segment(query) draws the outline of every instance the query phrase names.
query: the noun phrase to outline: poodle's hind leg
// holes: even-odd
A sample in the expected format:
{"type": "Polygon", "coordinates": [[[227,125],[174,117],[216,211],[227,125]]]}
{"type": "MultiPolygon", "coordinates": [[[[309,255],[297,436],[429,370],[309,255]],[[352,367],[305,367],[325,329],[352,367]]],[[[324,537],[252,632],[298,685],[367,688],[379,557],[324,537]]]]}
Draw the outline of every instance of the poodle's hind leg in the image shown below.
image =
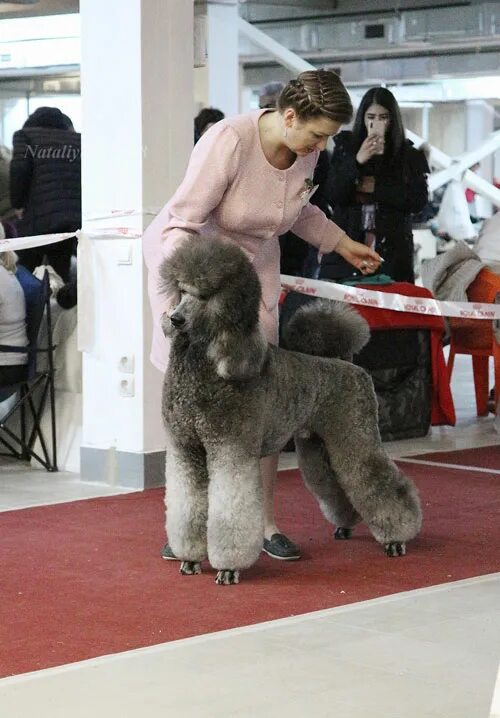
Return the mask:
{"type": "Polygon", "coordinates": [[[208,478],[205,451],[200,447],[185,447],[168,438],[166,460],[166,525],[169,544],[175,556],[181,560],[180,573],[184,575],[194,575],[201,572],[200,562],[207,557],[208,478]]]}
{"type": "Polygon", "coordinates": [[[336,528],[334,535],[336,539],[348,539],[352,534],[353,527],[362,519],[353,506],[339,482],[330,462],[324,442],[317,436],[305,439],[295,436],[296,452],[299,466],[305,485],[316,498],[324,515],[336,528]]]}
{"type": "Polygon", "coordinates": [[[207,461],[210,479],[209,487],[208,524],[208,556],[211,565],[219,571],[216,582],[222,585],[238,583],[240,570],[251,566],[257,559],[262,549],[264,525],[263,520],[262,487],[258,454],[253,456],[239,446],[227,445],[208,452],[207,461]]]}
{"type": "Polygon", "coordinates": [[[327,442],[330,452],[331,460],[343,489],[358,513],[367,524],[374,537],[384,548],[387,556],[400,556],[406,553],[405,543],[416,536],[420,529],[422,520],[420,504],[416,488],[412,482],[400,472],[397,467],[386,454],[381,445],[361,447],[358,441],[351,446],[347,440],[340,445],[335,439],[327,442]]]}

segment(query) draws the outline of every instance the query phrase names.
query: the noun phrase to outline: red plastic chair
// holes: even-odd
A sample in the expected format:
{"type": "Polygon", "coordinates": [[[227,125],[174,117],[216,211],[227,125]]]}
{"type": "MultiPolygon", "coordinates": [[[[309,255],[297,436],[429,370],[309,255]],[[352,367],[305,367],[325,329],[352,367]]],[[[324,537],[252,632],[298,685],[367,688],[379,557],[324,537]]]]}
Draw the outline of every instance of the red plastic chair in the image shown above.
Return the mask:
{"type": "MultiPolygon", "coordinates": [[[[488,396],[489,392],[488,379],[489,356],[494,356],[494,371],[495,391],[494,406],[497,407],[500,390],[500,346],[495,335],[494,321],[450,318],[449,322],[451,331],[450,350],[447,368],[450,382],[456,353],[472,355],[473,372],[476,400],[477,416],[486,416],[488,412],[488,396]]],[[[500,303],[500,276],[488,269],[484,268],[479,273],[467,291],[469,302],[500,303]]]]}

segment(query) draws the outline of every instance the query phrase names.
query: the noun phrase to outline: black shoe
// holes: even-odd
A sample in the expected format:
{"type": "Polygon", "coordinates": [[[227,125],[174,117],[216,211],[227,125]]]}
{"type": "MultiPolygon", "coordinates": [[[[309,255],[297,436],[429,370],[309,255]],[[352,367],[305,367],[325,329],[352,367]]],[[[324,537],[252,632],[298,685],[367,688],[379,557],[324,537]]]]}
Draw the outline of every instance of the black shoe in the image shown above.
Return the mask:
{"type": "Polygon", "coordinates": [[[180,560],[174,554],[168,543],[166,543],[161,552],[161,557],[166,560],[180,560]]]}
{"type": "Polygon", "coordinates": [[[334,534],[334,538],[338,540],[347,540],[351,538],[352,534],[352,529],[350,528],[339,527],[335,530],[334,534]]]}
{"type": "Polygon", "coordinates": [[[289,539],[284,534],[278,533],[274,533],[270,539],[264,539],[263,549],[270,557],[280,560],[298,560],[301,556],[300,549],[289,539]]]}

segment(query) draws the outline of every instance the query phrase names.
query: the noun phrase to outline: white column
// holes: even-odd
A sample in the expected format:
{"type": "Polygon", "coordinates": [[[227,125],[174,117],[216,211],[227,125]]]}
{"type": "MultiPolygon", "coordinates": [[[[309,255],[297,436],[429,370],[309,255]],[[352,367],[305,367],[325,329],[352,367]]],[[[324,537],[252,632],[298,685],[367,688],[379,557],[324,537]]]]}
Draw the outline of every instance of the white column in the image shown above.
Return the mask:
{"type": "Polygon", "coordinates": [[[82,109],[82,170],[83,230],[95,232],[104,226],[126,226],[138,232],[138,239],[98,238],[90,240],[91,254],[81,262],[86,271],[78,290],[94,300],[94,317],[89,316],[91,338],[83,358],[83,434],[81,456],[81,478],[139,487],[159,484],[163,478],[164,438],[160,410],[162,376],[148,361],[152,329],[140,235],[151,218],[150,210],[157,211],[169,199],[182,179],[192,146],[193,99],[193,0],[81,0],[82,50],[81,79],[82,109]],[[107,215],[117,209],[134,209],[140,213],[132,218],[90,221],[92,217],[107,215]]]}
{"type": "Polygon", "coordinates": [[[209,0],[207,7],[207,54],[208,76],[208,104],[223,111],[227,117],[240,113],[239,86],[238,18],[238,9],[237,0],[209,0]]]}
{"type": "MultiPolygon", "coordinates": [[[[473,151],[484,142],[484,141],[494,129],[494,111],[493,107],[483,100],[472,100],[466,102],[466,151],[473,151]]],[[[493,156],[491,155],[481,159],[480,169],[476,173],[481,177],[491,182],[493,178],[493,156]]],[[[476,195],[475,202],[475,209],[477,216],[486,217],[491,216],[492,212],[491,202],[480,196],[476,195]]]]}
{"type": "Polygon", "coordinates": [[[431,107],[430,103],[424,103],[422,106],[422,128],[421,132],[423,140],[428,143],[429,137],[429,116],[431,107]]]}

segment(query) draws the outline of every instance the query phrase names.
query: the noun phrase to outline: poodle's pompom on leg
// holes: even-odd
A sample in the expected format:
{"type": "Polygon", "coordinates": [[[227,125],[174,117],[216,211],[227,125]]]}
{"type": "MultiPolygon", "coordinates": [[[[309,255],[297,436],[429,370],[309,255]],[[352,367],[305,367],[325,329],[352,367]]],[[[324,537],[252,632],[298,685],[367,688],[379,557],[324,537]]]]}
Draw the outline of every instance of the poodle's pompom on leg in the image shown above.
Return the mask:
{"type": "Polygon", "coordinates": [[[189,454],[169,439],[167,444],[166,463],[166,527],[170,546],[175,556],[183,561],[180,572],[185,575],[200,574],[199,563],[207,557],[207,544],[206,529],[208,510],[208,476],[203,452],[189,451],[189,454]]]}
{"type": "Polygon", "coordinates": [[[412,482],[400,472],[398,468],[385,453],[381,446],[369,452],[358,449],[357,455],[352,454],[349,462],[336,460],[334,456],[339,454],[332,442],[332,462],[337,470],[337,474],[346,494],[362,518],[367,524],[374,537],[384,548],[385,553],[390,557],[406,555],[406,542],[416,536],[420,530],[422,518],[420,503],[416,488],[412,482]]]}
{"type": "Polygon", "coordinates": [[[262,488],[258,455],[250,456],[238,446],[227,445],[208,452],[207,463],[210,477],[209,490],[208,531],[208,555],[211,565],[218,570],[217,584],[238,583],[238,571],[252,565],[257,559],[262,549],[264,525],[263,521],[262,488]]]}
{"type": "Polygon", "coordinates": [[[299,468],[302,474],[305,485],[316,498],[325,517],[329,521],[337,527],[334,538],[349,538],[353,527],[362,519],[352,505],[338,481],[330,463],[324,442],[317,436],[306,439],[296,436],[294,437],[299,468]]]}
{"type": "Polygon", "coordinates": [[[375,538],[390,556],[405,555],[405,542],[415,537],[420,530],[422,517],[420,504],[416,488],[410,480],[402,474],[386,453],[381,442],[378,426],[378,405],[371,378],[358,367],[351,367],[349,390],[342,395],[342,412],[333,398],[329,408],[324,407],[324,413],[320,418],[324,432],[322,436],[330,458],[330,462],[339,482],[351,504],[366,523],[375,538]]]}

